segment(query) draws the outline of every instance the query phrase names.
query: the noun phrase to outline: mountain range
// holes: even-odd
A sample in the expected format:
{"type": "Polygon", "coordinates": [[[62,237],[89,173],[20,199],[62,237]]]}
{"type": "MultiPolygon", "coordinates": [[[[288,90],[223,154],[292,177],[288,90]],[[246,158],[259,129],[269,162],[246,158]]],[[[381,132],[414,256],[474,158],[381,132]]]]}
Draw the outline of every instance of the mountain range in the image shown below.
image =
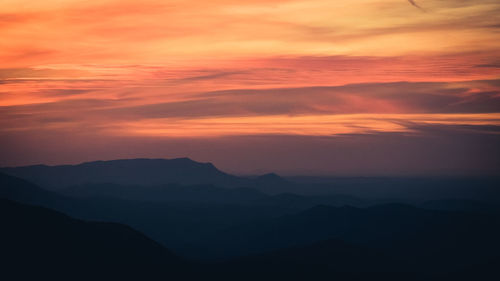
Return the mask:
{"type": "Polygon", "coordinates": [[[487,280],[498,276],[496,269],[500,262],[500,222],[496,204],[473,200],[438,199],[412,205],[392,199],[370,199],[341,194],[306,195],[291,193],[267,193],[254,187],[260,185],[296,184],[273,174],[257,177],[236,177],[220,172],[211,165],[194,165],[204,171],[210,171],[203,180],[217,178],[208,175],[213,173],[250,186],[227,186],[186,180],[197,175],[190,160],[184,159],[166,163],[181,163],[177,169],[153,172],[165,174],[163,179],[140,181],[147,171],[130,175],[139,163],[164,163],[156,160],[122,160],[96,164],[118,175],[129,172],[116,180],[105,175],[92,180],[97,168],[88,169],[93,173],[87,176],[79,166],[72,167],[75,179],[63,174],[65,185],[41,186],[28,180],[34,177],[48,184],[58,177],[53,170],[48,177],[28,167],[15,169],[23,178],[0,173],[0,200],[2,228],[2,258],[9,273],[28,278],[38,275],[53,279],[62,279],[80,272],[73,279],[114,279],[235,280],[277,280],[333,279],[344,280],[435,280],[477,278],[487,280]],[[175,176],[180,182],[167,182],[175,176]],[[190,168],[181,173],[187,162],[190,168]],[[26,267],[34,270],[23,271],[26,267]]]}
{"type": "Polygon", "coordinates": [[[242,180],[237,177],[222,172],[210,163],[201,163],[193,161],[188,158],[179,158],[175,159],[131,159],[88,162],[76,165],[64,165],[56,166],[38,165],[10,168],[2,168],[1,171],[8,174],[26,179],[45,188],[52,189],[59,189],[70,186],[76,185],[98,183],[105,183],[129,185],[186,184],[212,184],[224,186],[237,184],[242,184],[242,180]]]}
{"type": "Polygon", "coordinates": [[[316,195],[341,195],[364,199],[378,200],[378,203],[395,201],[409,203],[423,203],[424,201],[445,199],[490,201],[496,204],[500,204],[500,192],[497,187],[500,183],[500,177],[408,177],[387,178],[367,177],[282,177],[273,173],[256,176],[237,176],[226,173],[218,169],[212,163],[200,163],[187,158],[176,159],[128,159],[88,162],[75,165],[64,165],[54,166],[40,165],[0,168],[0,172],[25,179],[45,189],[58,191],[81,186],[109,185],[152,187],[165,186],[208,185],[224,188],[251,188],[266,194],[275,195],[286,193],[311,196],[316,195]]]}

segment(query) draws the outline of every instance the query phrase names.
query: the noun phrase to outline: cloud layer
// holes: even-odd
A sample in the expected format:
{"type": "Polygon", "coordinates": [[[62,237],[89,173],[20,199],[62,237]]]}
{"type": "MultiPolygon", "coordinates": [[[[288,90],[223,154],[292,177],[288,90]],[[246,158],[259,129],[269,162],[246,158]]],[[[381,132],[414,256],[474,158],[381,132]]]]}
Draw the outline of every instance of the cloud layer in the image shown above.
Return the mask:
{"type": "Polygon", "coordinates": [[[109,0],[96,2],[65,0],[36,2],[25,0],[6,0],[0,8],[0,47],[0,111],[1,165],[41,162],[76,162],[104,157],[164,157],[187,156],[206,161],[214,161],[226,169],[242,171],[262,167],[295,172],[309,168],[322,173],[341,171],[348,173],[429,172],[500,171],[499,164],[489,157],[499,153],[490,145],[498,139],[500,122],[500,40],[493,40],[500,30],[500,2],[493,0],[410,1],[392,0],[309,1],[301,0],[203,1],[123,1],[109,0]],[[226,155],[239,155],[248,165],[236,163],[226,155]],[[425,14],[411,6],[425,7],[425,14]]]}

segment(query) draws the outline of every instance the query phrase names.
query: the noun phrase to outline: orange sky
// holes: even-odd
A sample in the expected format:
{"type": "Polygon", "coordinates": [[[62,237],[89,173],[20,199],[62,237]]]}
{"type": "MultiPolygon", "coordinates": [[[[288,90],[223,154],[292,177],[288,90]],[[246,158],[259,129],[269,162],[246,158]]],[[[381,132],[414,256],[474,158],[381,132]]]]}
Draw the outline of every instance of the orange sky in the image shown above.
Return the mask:
{"type": "MultiPolygon", "coordinates": [[[[415,125],[500,126],[500,3],[496,0],[417,0],[418,7],[405,0],[360,0],[338,1],[314,0],[192,1],[126,0],[116,1],[50,0],[46,1],[0,0],[0,135],[5,139],[32,139],[36,136],[73,134],[86,138],[107,136],[129,138],[205,138],[260,135],[330,136],[350,134],[401,133],[418,134],[415,125]]],[[[6,163],[34,162],[27,160],[5,160],[6,163]]],[[[488,130],[487,134],[497,134],[498,130],[488,130]]]]}

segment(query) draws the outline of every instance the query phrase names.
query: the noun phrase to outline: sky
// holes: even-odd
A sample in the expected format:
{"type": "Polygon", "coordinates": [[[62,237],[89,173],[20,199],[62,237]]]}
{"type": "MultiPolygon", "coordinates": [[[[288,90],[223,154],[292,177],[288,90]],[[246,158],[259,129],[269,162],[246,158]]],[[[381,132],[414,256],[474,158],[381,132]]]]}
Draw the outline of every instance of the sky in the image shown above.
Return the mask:
{"type": "Polygon", "coordinates": [[[40,164],[65,164],[121,158],[162,158],[189,157],[197,161],[210,162],[225,171],[242,174],[275,172],[286,175],[498,175],[500,171],[500,2],[496,0],[300,0],[203,1],[123,0],[84,1],[80,0],[0,0],[0,153],[0,166],[40,164]]]}

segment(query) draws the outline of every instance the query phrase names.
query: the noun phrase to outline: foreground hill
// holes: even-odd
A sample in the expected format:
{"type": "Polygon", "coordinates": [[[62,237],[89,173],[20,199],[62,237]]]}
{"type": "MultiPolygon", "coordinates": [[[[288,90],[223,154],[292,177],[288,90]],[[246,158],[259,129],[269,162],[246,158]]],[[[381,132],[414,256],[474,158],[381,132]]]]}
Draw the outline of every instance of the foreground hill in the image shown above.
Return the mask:
{"type": "MultiPolygon", "coordinates": [[[[409,251],[402,253],[397,253],[385,250],[348,243],[337,239],[329,239],[311,244],[292,247],[255,255],[235,259],[225,263],[226,270],[223,276],[228,276],[238,280],[357,280],[399,280],[416,281],[471,280],[494,281],[499,280],[500,274],[498,270],[500,263],[498,255],[494,258],[485,259],[481,256],[471,256],[468,265],[458,264],[454,267],[449,267],[449,259],[453,257],[454,252],[450,252],[446,257],[440,256],[432,259],[438,266],[430,269],[427,262],[421,258],[415,259],[415,252],[409,251]]],[[[424,251],[430,249],[424,247],[424,251]]],[[[457,252],[461,251],[459,246],[457,252]]]]}
{"type": "Polygon", "coordinates": [[[328,239],[336,239],[375,249],[399,257],[429,270],[453,271],[468,264],[481,263],[500,257],[500,221],[497,216],[427,210],[399,204],[388,204],[365,208],[319,206],[294,214],[238,226],[217,234],[210,246],[216,252],[222,256],[234,256],[240,253],[258,253],[304,245],[328,239]]]}
{"type": "Polygon", "coordinates": [[[44,279],[48,278],[65,279],[101,279],[108,278],[119,279],[135,277],[174,276],[180,276],[187,267],[186,263],[157,243],[131,228],[121,224],[98,222],[90,222],[74,219],[55,211],[40,207],[26,205],[7,200],[0,199],[0,223],[2,227],[0,243],[3,276],[15,276],[20,280],[33,277],[44,279]]]}

